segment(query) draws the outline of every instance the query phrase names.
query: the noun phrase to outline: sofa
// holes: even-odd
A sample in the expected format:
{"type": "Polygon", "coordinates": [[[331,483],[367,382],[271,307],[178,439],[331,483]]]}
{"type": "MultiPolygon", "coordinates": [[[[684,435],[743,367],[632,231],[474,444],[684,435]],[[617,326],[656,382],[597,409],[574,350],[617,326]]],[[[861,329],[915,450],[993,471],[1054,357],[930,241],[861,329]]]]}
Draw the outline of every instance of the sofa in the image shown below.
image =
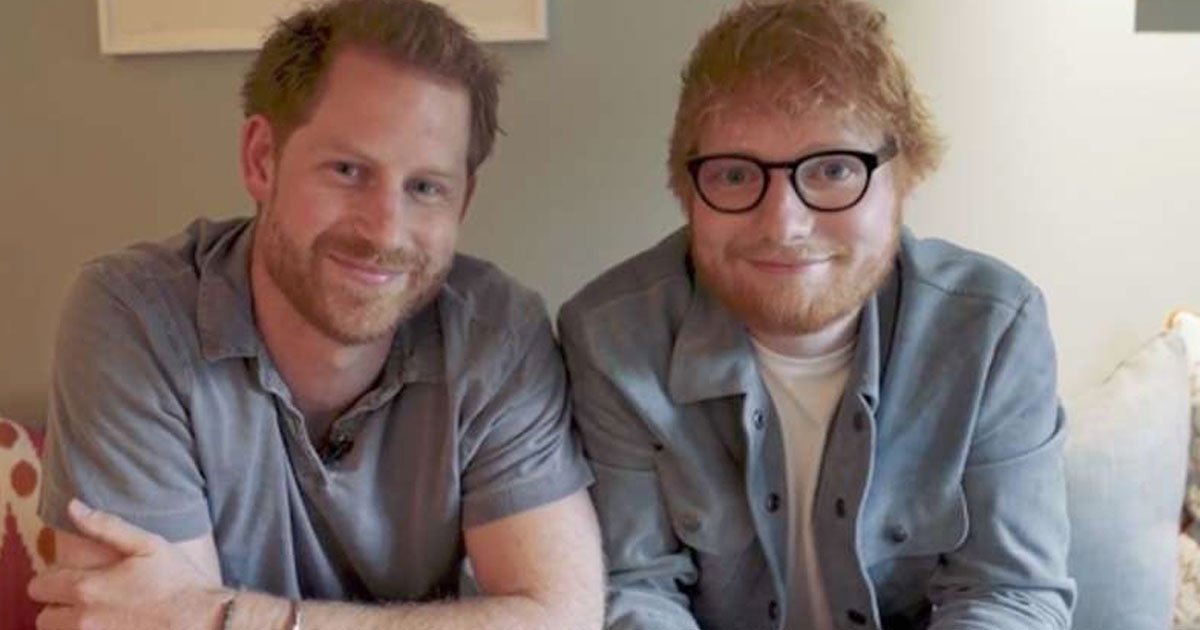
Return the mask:
{"type": "Polygon", "coordinates": [[[1200,630],[1200,607],[1193,603],[1200,595],[1200,583],[1181,581],[1184,553],[1192,539],[1181,535],[1185,494],[1189,481],[1189,442],[1192,434],[1193,394],[1190,379],[1195,360],[1189,357],[1189,347],[1200,347],[1200,320],[1190,315],[1174,318],[1170,329],[1156,336],[1118,366],[1103,383],[1065,401],[1069,427],[1065,461],[1072,532],[1069,566],[1079,588],[1073,628],[1080,630],[1200,630]]]}
{"type": "Polygon", "coordinates": [[[42,445],[40,433],[0,417],[0,515],[2,519],[0,530],[0,630],[32,630],[39,608],[27,596],[25,589],[29,580],[54,560],[54,539],[52,533],[39,521],[36,511],[41,468],[39,461],[42,445]]]}
{"type": "MultiPolygon", "coordinates": [[[[1064,402],[1070,424],[1066,460],[1072,540],[1068,563],[1079,585],[1074,630],[1200,630],[1200,548],[1188,534],[1200,534],[1200,524],[1181,534],[1181,522],[1200,520],[1184,514],[1185,505],[1200,518],[1200,485],[1189,480],[1200,477],[1188,464],[1200,460],[1200,449],[1188,456],[1200,370],[1200,316],[1179,312],[1171,317],[1167,328],[1122,362],[1103,383],[1064,402]]],[[[4,516],[0,561],[0,630],[32,629],[38,609],[25,593],[27,581],[54,559],[53,535],[37,520],[36,509],[41,439],[39,432],[0,417],[0,503],[4,516]]]]}

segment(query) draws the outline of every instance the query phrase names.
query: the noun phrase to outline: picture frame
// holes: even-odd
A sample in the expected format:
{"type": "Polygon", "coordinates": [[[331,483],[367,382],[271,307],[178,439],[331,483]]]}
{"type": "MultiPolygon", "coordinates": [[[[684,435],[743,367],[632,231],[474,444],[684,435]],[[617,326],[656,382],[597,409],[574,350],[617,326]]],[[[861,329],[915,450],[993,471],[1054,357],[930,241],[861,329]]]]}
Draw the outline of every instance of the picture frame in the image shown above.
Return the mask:
{"type": "MultiPolygon", "coordinates": [[[[100,51],[106,55],[125,55],[194,52],[245,51],[257,49],[270,26],[278,19],[307,4],[307,0],[97,0],[100,51]]],[[[548,39],[547,0],[431,0],[443,6],[470,28],[482,42],[515,42],[542,41],[548,39]]]]}
{"type": "Polygon", "coordinates": [[[1160,33],[1200,33],[1200,3],[1195,0],[1137,0],[1136,7],[1135,30],[1139,32],[1160,33]]]}

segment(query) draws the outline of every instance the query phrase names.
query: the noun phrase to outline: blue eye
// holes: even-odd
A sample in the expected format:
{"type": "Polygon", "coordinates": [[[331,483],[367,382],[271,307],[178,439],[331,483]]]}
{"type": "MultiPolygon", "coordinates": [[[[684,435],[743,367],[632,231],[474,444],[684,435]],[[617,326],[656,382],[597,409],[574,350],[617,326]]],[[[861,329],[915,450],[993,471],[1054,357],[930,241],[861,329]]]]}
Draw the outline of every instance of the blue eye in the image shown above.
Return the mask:
{"type": "Polygon", "coordinates": [[[728,188],[738,188],[757,185],[761,180],[763,176],[760,168],[754,163],[741,158],[713,158],[705,161],[701,167],[699,177],[705,186],[728,188]]]}
{"type": "Polygon", "coordinates": [[[750,179],[749,175],[745,169],[732,168],[723,172],[721,176],[722,182],[731,185],[738,185],[746,183],[750,179]]]}
{"type": "Polygon", "coordinates": [[[822,175],[827,179],[834,181],[845,179],[850,173],[849,169],[845,164],[839,163],[829,163],[823,167],[823,171],[822,175]]]}
{"type": "Polygon", "coordinates": [[[361,177],[364,169],[360,166],[351,162],[341,161],[333,163],[332,168],[335,173],[343,178],[352,179],[357,179],[361,177]]]}
{"type": "Polygon", "coordinates": [[[447,196],[447,191],[446,187],[436,182],[425,179],[416,179],[409,182],[407,187],[411,194],[417,197],[428,200],[439,199],[447,196]]]}
{"type": "Polygon", "coordinates": [[[804,163],[796,173],[797,181],[802,183],[806,188],[825,187],[855,187],[861,185],[867,176],[867,170],[864,164],[858,158],[848,155],[836,155],[818,158],[804,163]]]}

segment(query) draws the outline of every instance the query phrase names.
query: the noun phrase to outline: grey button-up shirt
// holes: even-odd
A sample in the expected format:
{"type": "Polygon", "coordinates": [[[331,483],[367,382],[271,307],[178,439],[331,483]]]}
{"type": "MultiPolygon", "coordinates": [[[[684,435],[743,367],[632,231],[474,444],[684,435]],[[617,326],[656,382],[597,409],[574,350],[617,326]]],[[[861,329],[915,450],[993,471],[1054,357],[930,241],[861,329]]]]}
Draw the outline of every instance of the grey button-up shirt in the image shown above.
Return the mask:
{"type": "MultiPolygon", "coordinates": [[[[831,426],[817,485],[812,526],[834,620],[838,628],[1031,630],[1067,628],[1075,594],[1065,568],[1069,534],[1062,461],[1064,421],[1056,394],[1056,363],[1042,298],[1034,286],[1000,262],[940,241],[915,239],[905,231],[895,270],[862,311],[852,372],[831,426]]],[[[752,630],[784,627],[790,501],[779,420],[759,373],[745,328],[693,280],[686,229],[599,277],[563,307],[558,325],[571,376],[576,420],[597,479],[592,492],[600,515],[611,581],[607,627],[622,630],[752,630]]],[[[789,620],[788,627],[804,628],[804,620],[789,620]]]]}
{"type": "Polygon", "coordinates": [[[559,499],[588,486],[591,476],[571,432],[565,372],[541,300],[486,263],[459,255],[436,300],[401,326],[381,378],[332,425],[332,435],[353,446],[334,462],[323,464],[254,324],[247,273],[253,221],[235,220],[218,223],[199,222],[168,242],[141,245],[87,264],[73,289],[64,312],[56,352],[41,511],[48,524],[70,530],[65,505],[73,495],[176,542],[213,533],[225,583],[292,597],[376,601],[423,600],[456,594],[464,550],[461,530],[559,499]]]}

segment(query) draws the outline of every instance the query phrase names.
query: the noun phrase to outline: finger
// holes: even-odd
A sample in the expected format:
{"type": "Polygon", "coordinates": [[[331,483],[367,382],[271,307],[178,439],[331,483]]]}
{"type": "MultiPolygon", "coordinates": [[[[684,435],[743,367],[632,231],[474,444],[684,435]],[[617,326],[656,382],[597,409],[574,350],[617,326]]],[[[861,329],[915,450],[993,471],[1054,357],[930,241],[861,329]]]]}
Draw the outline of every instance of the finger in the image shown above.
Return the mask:
{"type": "Polygon", "coordinates": [[[80,608],[64,606],[46,606],[39,614],[36,620],[36,630],[74,630],[82,626],[80,608]]]}
{"type": "Polygon", "coordinates": [[[91,600],[87,578],[93,571],[69,568],[51,568],[32,578],[27,587],[27,595],[36,602],[52,605],[73,605],[89,603],[91,600]]]}
{"type": "Polygon", "coordinates": [[[97,541],[108,545],[126,555],[147,555],[153,552],[159,541],[157,536],[134,526],[114,515],[93,509],[77,499],[71,499],[68,509],[72,521],[82,534],[97,541]]]}

